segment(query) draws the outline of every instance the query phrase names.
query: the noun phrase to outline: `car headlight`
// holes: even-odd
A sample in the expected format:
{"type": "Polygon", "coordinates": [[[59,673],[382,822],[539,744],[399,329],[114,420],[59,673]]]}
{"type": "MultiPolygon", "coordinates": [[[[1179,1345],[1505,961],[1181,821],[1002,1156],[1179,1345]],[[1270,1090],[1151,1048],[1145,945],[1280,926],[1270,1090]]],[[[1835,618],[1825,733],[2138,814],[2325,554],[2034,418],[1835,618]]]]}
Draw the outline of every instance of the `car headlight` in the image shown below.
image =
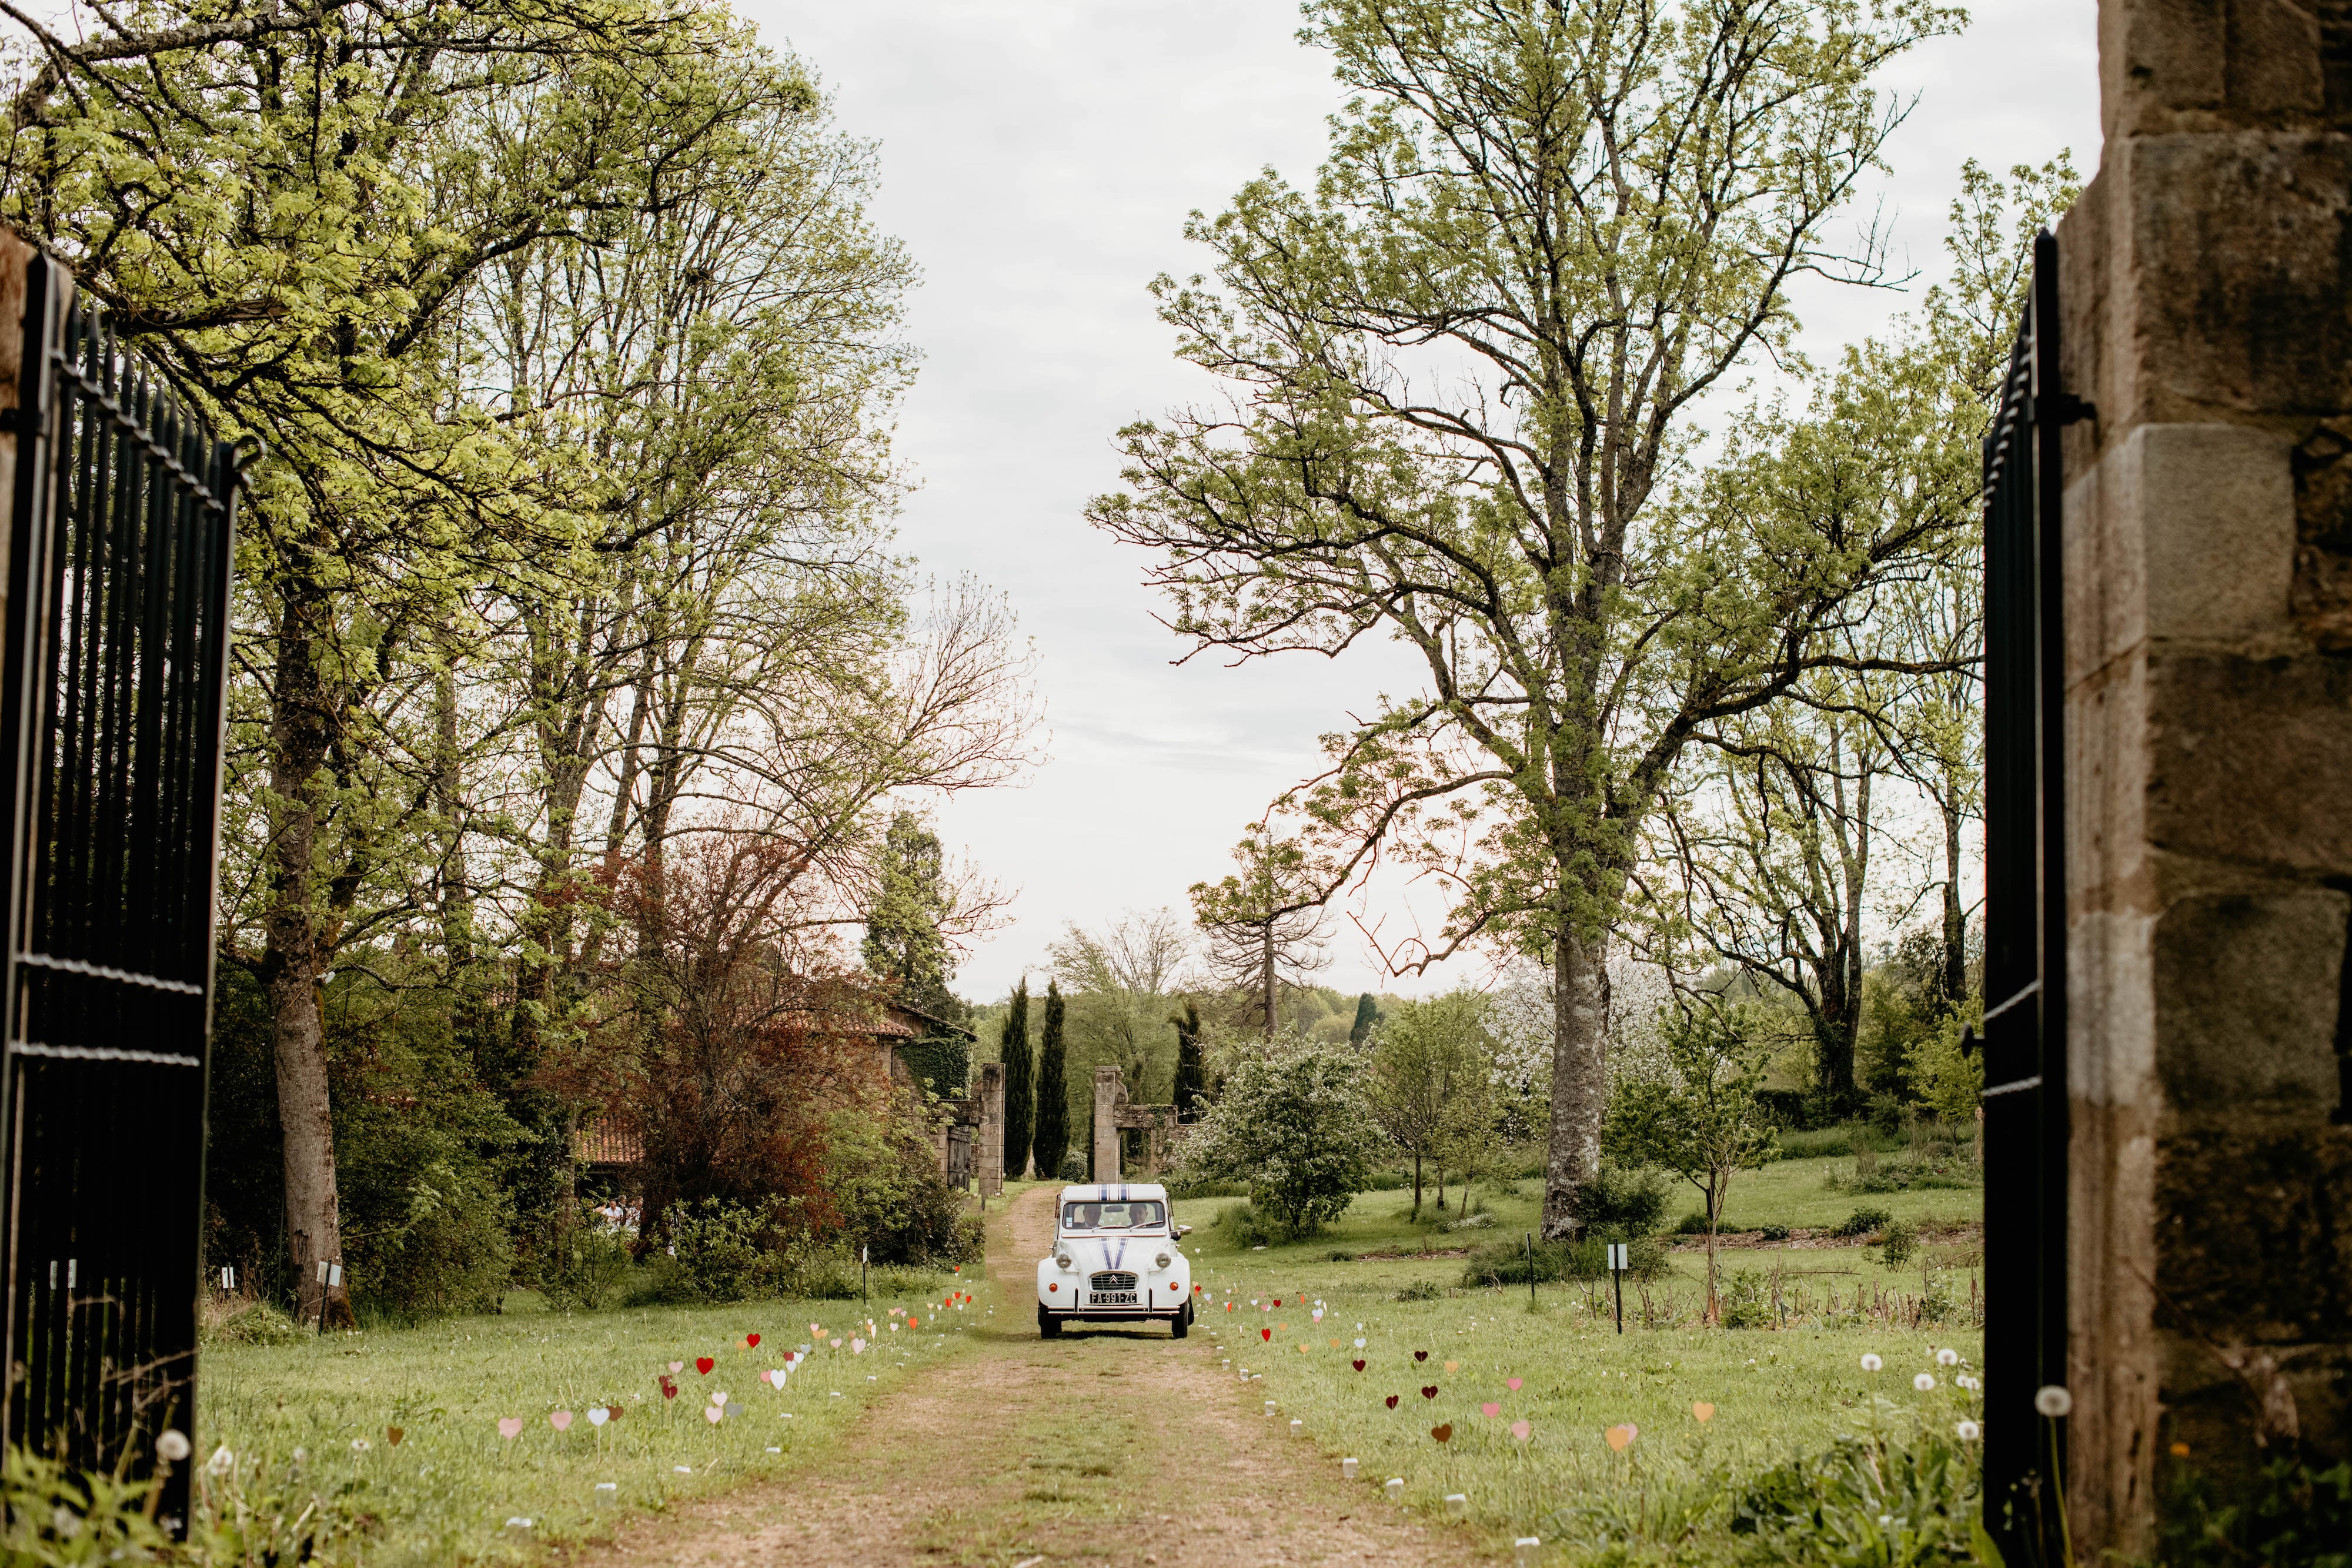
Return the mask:
{"type": "Polygon", "coordinates": [[[1072,1267],[1072,1258],[1066,1253],[1057,1254],[1055,1260],[1059,1268],[1066,1270],[1072,1267]]]}
{"type": "Polygon", "coordinates": [[[1165,1251],[1161,1251],[1156,1256],[1155,1262],[1157,1268],[1163,1270],[1169,1268],[1171,1262],[1171,1255],[1165,1251]]]}

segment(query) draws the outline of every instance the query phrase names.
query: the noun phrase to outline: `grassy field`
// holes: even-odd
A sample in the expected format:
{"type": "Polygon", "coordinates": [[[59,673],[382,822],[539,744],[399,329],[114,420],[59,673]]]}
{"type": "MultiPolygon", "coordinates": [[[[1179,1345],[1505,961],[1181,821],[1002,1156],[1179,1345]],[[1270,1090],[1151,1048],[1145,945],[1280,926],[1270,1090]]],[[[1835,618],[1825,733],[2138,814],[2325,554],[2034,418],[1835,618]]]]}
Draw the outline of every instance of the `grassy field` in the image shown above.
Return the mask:
{"type": "MultiPolygon", "coordinates": [[[[1299,1419],[1302,1437],[1333,1460],[1353,1456],[1368,1486],[1401,1478],[1406,1503],[1442,1511],[1446,1496],[1463,1494],[1470,1524],[1497,1539],[1540,1534],[1566,1561],[1730,1559],[1741,1544],[1728,1533],[1729,1501],[1745,1479],[1801,1454],[1825,1449],[1840,1432],[1908,1431],[1923,1421],[1948,1432],[1977,1410],[1952,1374],[1971,1372],[1980,1346],[1963,1307],[1947,1325],[1910,1326],[1907,1310],[1873,1317],[1872,1303],[1916,1303],[1922,1274],[1881,1270],[1858,1248],[1728,1253],[1726,1270],[1781,1266],[1784,1288],[1817,1309],[1800,1327],[1734,1331],[1699,1326],[1701,1258],[1676,1253],[1672,1275],[1648,1291],[1657,1327],[1643,1329],[1643,1293],[1627,1290],[1627,1333],[1616,1334],[1605,1290],[1576,1283],[1494,1290],[1463,1286],[1459,1258],[1331,1257],[1493,1239],[1481,1232],[1437,1233],[1409,1219],[1409,1193],[1361,1196],[1332,1230],[1301,1245],[1235,1248],[1206,1222],[1233,1198],[1180,1203],[1198,1281],[1210,1289],[1207,1355],[1275,1405],[1274,1433],[1299,1419]],[[1435,1300],[1398,1300],[1412,1289],[1440,1291],[1435,1300]],[[1959,1365],[1938,1364],[1937,1351],[1956,1351],[1959,1365]],[[1880,1372],[1864,1371],[1865,1352],[1883,1359],[1880,1372]],[[1833,1291],[1843,1310],[1822,1311],[1833,1291]]],[[[1973,1192],[1932,1192],[1860,1200],[1925,1218],[1971,1218],[1973,1192]]],[[[1504,1237],[1533,1227],[1533,1198],[1486,1197],[1504,1237]]],[[[1810,1203],[1801,1169],[1781,1185],[1810,1203]]]]}
{"type": "Polygon", "coordinates": [[[971,1280],[942,1274],[934,1294],[860,1302],[772,1301],[709,1308],[611,1311],[575,1317],[535,1312],[458,1319],[414,1329],[333,1334],[292,1344],[208,1346],[204,1358],[198,1456],[228,1447],[248,1490],[318,1492],[371,1523],[350,1554],[383,1566],[530,1560],[548,1542],[592,1537],[621,1509],[653,1509],[791,1465],[830,1444],[875,1396],[956,1354],[993,1301],[973,1269],[971,1280]],[[779,1390],[759,1378],[796,1348],[809,1354],[779,1390]],[[729,1396],[728,1415],[714,1424],[702,1414],[718,1393],[729,1396]],[[618,1406],[622,1416],[593,1426],[587,1412],[618,1406]],[[941,1305],[950,1291],[969,1291],[971,1303],[941,1305]],[[520,1420],[519,1436],[501,1437],[500,1420],[520,1420]],[[679,1392],[664,1396],[664,1375],[679,1392]]]}

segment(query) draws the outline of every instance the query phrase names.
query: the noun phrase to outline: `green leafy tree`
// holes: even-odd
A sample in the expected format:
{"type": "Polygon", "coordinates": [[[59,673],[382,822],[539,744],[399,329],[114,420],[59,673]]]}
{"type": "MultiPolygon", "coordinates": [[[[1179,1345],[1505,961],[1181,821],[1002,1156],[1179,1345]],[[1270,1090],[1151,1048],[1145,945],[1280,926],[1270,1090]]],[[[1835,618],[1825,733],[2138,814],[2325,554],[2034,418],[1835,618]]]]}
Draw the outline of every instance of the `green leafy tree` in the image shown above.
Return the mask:
{"type": "Polygon", "coordinates": [[[869,971],[894,985],[901,1000],[934,1017],[960,1024],[966,1009],[949,988],[955,959],[940,927],[953,907],[944,872],[944,853],[939,836],[914,813],[902,810],[892,816],[876,868],[876,883],[861,954],[869,971]]]}
{"type": "Polygon", "coordinates": [[[1392,968],[1414,972],[1472,943],[1500,945],[1551,962],[1556,1009],[1544,1232],[1577,1230],[1576,1191],[1595,1174],[1607,1089],[1607,957],[1644,822],[1695,733],[1780,698],[1806,670],[1853,663],[1843,629],[1880,587],[1941,559],[1952,517],[1769,507],[1756,482],[1684,483],[1692,411],[1756,358],[1792,352],[1790,287],[1801,274],[1874,277],[1874,251],[1852,256],[1826,236],[1899,120],[1871,87],[1881,66],[1962,17],[1922,0],[1803,5],[1792,0],[1516,0],[1465,8],[1448,0],[1313,0],[1307,37],[1331,52],[1352,99],[1333,122],[1329,158],[1308,191],[1265,173],[1187,233],[1213,251],[1216,279],[1153,286],[1184,357],[1224,381],[1232,401],[1125,431],[1128,492],[1095,502],[1095,525],[1152,551],[1179,635],[1227,657],[1344,651],[1363,638],[1391,637],[1419,659],[1427,683],[1327,741],[1328,770],[1291,800],[1318,835],[1318,887],[1335,889],[1380,852],[1448,880],[1456,898],[1441,935],[1387,955],[1392,968]]]}
{"type": "Polygon", "coordinates": [[[1338,1218],[1370,1182],[1373,1160],[1383,1140],[1360,1088],[1361,1062],[1352,1052],[1289,1037],[1270,1052],[1243,1060],[1228,1077],[1222,1097],[1188,1136],[1180,1157],[1182,1169],[1195,1176],[1247,1182],[1253,1206],[1272,1216],[1294,1236],[1307,1234],[1338,1218]]]}
{"type": "Polygon", "coordinates": [[[1252,825],[1233,852],[1239,869],[1215,883],[1198,883],[1189,889],[1197,924],[1209,938],[1208,964],[1216,980],[1250,999],[1243,1017],[1255,1016],[1266,1041],[1274,1040],[1278,1027],[1281,991],[1310,984],[1314,974],[1326,965],[1324,894],[1317,886],[1306,849],[1297,841],[1279,838],[1261,825],[1252,825]]]}
{"type": "MultiPolygon", "coordinates": [[[[1020,1179],[1028,1167],[1037,1107],[1033,1051],[1029,1040],[1027,984],[1024,977],[1014,991],[1003,1028],[1000,1048],[1004,1069],[1004,1155],[1007,1179],[1020,1179]]],[[[1040,1175],[1050,1177],[1050,1172],[1041,1169],[1040,1175]]]]}
{"type": "Polygon", "coordinates": [[[1373,996],[1370,992],[1360,995],[1349,1036],[1350,1046],[1362,1047],[1381,1017],[1373,996]]]}
{"type": "Polygon", "coordinates": [[[1049,981],[1040,1037],[1034,1153],[1035,1170],[1047,1180],[1060,1172],[1069,1145],[1070,1110],[1066,1081],[1066,1003],[1056,982],[1049,981]]]}
{"type": "Polygon", "coordinates": [[[1489,1049],[1486,1035],[1484,998],[1457,991],[1444,997],[1401,1003],[1377,1034],[1365,1087],[1373,1120],[1413,1166],[1413,1213],[1418,1216],[1423,1203],[1424,1162],[1437,1163],[1438,1208],[1444,1209],[1444,1172],[1448,1164],[1465,1165],[1476,1146],[1491,1138],[1489,1049]]]}
{"type": "Polygon", "coordinates": [[[1178,1034],[1178,1054],[1174,1081],[1173,1098],[1180,1123],[1190,1123],[1197,1119],[1207,1092],[1202,1020],[1197,1004],[1187,1000],[1181,1011],[1170,1019],[1178,1034]]]}
{"type": "Polygon", "coordinates": [[[1718,1320],[1716,1240],[1726,1197],[1735,1174],[1768,1162],[1777,1144],[1777,1131],[1758,1103],[1776,1043],[1767,1030],[1752,1029],[1748,1012],[1704,998],[1662,1013],[1657,1021],[1658,1057],[1626,1074],[1611,1106],[1606,1134],[1610,1155],[1622,1164],[1664,1168],[1692,1183],[1702,1194],[1706,1219],[1707,1321],[1718,1320]]]}

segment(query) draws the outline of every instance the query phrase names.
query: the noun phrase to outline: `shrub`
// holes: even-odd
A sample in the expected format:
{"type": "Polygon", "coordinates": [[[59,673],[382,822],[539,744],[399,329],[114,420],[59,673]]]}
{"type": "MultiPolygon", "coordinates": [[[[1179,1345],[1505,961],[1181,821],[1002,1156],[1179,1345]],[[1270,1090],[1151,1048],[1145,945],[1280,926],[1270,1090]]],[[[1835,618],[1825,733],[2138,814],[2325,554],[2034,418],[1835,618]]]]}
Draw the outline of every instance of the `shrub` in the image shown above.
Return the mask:
{"type": "Polygon", "coordinates": [[[1407,1284],[1395,1293],[1394,1300],[1402,1302],[1433,1301],[1443,1299],[1445,1293],[1444,1288],[1433,1280],[1423,1280],[1407,1284]]]}
{"type": "Polygon", "coordinates": [[[1251,1202],[1244,1202],[1225,1207],[1212,1225],[1236,1250],[1275,1245],[1289,1239],[1287,1231],[1278,1218],[1258,1210],[1251,1202]]]}
{"type": "Polygon", "coordinates": [[[1356,1254],[1345,1249],[1336,1249],[1328,1253],[1328,1260],[1336,1262],[1351,1262],[1356,1260],[1356,1254]]]}
{"type": "Polygon", "coordinates": [[[681,1282],[692,1299],[715,1302],[741,1301],[761,1291],[767,1222],[762,1211],[750,1206],[709,1198],[673,1207],[665,1219],[681,1282]]]}
{"type": "Polygon", "coordinates": [[[94,1473],[76,1474],[47,1459],[12,1447],[0,1471],[0,1560],[13,1568],[45,1568],[55,1565],[169,1559],[171,1542],[148,1513],[150,1488],[94,1473]]]}
{"type": "MultiPolygon", "coordinates": [[[[1606,1279],[1608,1241],[1589,1236],[1573,1242],[1559,1240],[1536,1243],[1532,1268],[1537,1283],[1606,1279]]],[[[1473,1251],[1460,1281],[1466,1287],[1528,1283],[1530,1259],[1524,1244],[1497,1243],[1473,1251]]],[[[1635,1238],[1629,1245],[1627,1274],[1637,1281],[1654,1281],[1669,1271],[1671,1267],[1664,1246],[1654,1238],[1635,1238]]]]}
{"type": "Polygon", "coordinates": [[[206,1301],[202,1331],[205,1343],[281,1345],[313,1338],[313,1332],[294,1322],[285,1312],[268,1301],[231,1297],[206,1301]]]}
{"type": "Polygon", "coordinates": [[[1196,1124],[1181,1156],[1186,1175],[1249,1181],[1252,1207],[1277,1216],[1290,1235],[1306,1235],[1339,1216],[1371,1177],[1370,1157],[1381,1139],[1360,1086],[1362,1064],[1349,1050],[1305,1043],[1240,1061],[1228,1077],[1220,1100],[1196,1124]]]}
{"type": "Polygon", "coordinates": [[[1778,1223],[1768,1223],[1759,1228],[1759,1233],[1763,1239],[1776,1242],[1789,1240],[1791,1229],[1786,1225],[1778,1223]]]}
{"type": "Polygon", "coordinates": [[[1606,1238],[1621,1240],[1655,1233],[1663,1218],[1668,1199],[1664,1177],[1656,1170],[1623,1167],[1604,1162],[1592,1180],[1581,1185],[1577,1191],[1577,1211],[1591,1230],[1606,1238]]]}
{"type": "Polygon", "coordinates": [[[1767,1277],[1756,1271],[1744,1270],[1731,1273],[1719,1291],[1722,1326],[1727,1329],[1742,1330],[1769,1327],[1773,1320],[1767,1277]]]}
{"type": "Polygon", "coordinates": [[[1695,1211],[1682,1217],[1673,1228],[1673,1234],[1685,1237],[1705,1235],[1708,1228],[1706,1218],[1704,1212],[1695,1211]]]}
{"type": "Polygon", "coordinates": [[[1824,1453],[1802,1457],[1755,1477],[1733,1503],[1730,1524],[1734,1533],[1756,1537],[1750,1562],[1843,1568],[1903,1568],[1977,1561],[1973,1550],[1980,1483],[1976,1451],[1929,1427],[1906,1445],[1854,1437],[1841,1437],[1824,1453]],[[1890,1531],[1882,1521],[1902,1520],[1901,1530],[1890,1531]]]}
{"type": "Polygon", "coordinates": [[[1089,1160],[1085,1155],[1073,1151],[1065,1155],[1058,1170],[1058,1179],[1066,1184],[1087,1182],[1090,1176],[1089,1160]]]}
{"type": "Polygon", "coordinates": [[[1917,1234],[1916,1227],[1906,1220],[1895,1220],[1885,1224],[1881,1239],[1881,1261],[1889,1269],[1900,1268],[1910,1260],[1916,1247],[1917,1234]]]}
{"type": "Polygon", "coordinates": [[[2164,1549],[2161,1560],[2172,1568],[2234,1568],[2250,1563],[2284,1568],[2342,1568],[2347,1560],[2346,1542],[2352,1542],[2352,1462],[2317,1472],[2292,1456],[2273,1460],[2236,1498],[2224,1500],[2215,1481],[2182,1465],[2172,1471],[2160,1522],[2164,1549]]]}
{"type": "Polygon", "coordinates": [[[879,1124],[864,1113],[842,1112],[832,1117],[828,1134],[826,1186],[842,1224],[843,1238],[852,1249],[866,1247],[876,1263],[961,1262],[977,1256],[968,1234],[959,1228],[965,1197],[940,1176],[928,1118],[900,1115],[879,1124]]]}
{"type": "Polygon", "coordinates": [[[577,1225],[558,1230],[548,1242],[541,1267],[541,1290],[549,1305],[555,1310],[594,1311],[614,1296],[629,1281],[632,1264],[628,1245],[622,1234],[600,1225],[577,1225]]]}
{"type": "Polygon", "coordinates": [[[1832,1229],[1831,1235],[1843,1239],[1857,1239],[1883,1229],[1892,1222],[1892,1213],[1883,1208],[1864,1207],[1854,1209],[1848,1218],[1832,1229]]]}

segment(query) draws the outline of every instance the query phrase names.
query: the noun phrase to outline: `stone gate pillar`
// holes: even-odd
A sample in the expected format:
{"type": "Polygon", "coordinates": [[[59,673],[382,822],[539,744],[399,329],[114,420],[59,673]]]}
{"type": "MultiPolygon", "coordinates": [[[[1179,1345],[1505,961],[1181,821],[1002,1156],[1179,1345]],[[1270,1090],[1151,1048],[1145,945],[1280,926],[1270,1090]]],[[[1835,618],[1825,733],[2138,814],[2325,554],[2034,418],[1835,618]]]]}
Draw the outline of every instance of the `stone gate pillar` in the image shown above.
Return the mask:
{"type": "Polygon", "coordinates": [[[983,1197],[1002,1195],[1004,1183],[1004,1113],[1003,1066],[1000,1061],[980,1064],[976,1096],[980,1112],[974,1157],[979,1189],[983,1197]]]}
{"type": "Polygon", "coordinates": [[[1096,1067],[1091,1135],[1093,1180],[1098,1183],[1117,1183],[1122,1179],[1120,1133],[1118,1124],[1118,1107],[1126,1098],[1119,1068],[1114,1064],[1096,1067]]]}
{"type": "Polygon", "coordinates": [[[2329,5],[2248,1],[2102,0],[2100,27],[2105,145],[2099,175],[2060,229],[2066,387],[2096,409],[2068,430],[2065,492],[2071,1124],[2069,1490],[2077,1557],[2150,1555],[2161,1467],[2186,1463],[2230,1484],[2300,1436],[2325,1455],[2344,1458],[2352,1417],[2352,1128],[2345,1125],[2352,868],[2352,37],[2329,5]]]}

